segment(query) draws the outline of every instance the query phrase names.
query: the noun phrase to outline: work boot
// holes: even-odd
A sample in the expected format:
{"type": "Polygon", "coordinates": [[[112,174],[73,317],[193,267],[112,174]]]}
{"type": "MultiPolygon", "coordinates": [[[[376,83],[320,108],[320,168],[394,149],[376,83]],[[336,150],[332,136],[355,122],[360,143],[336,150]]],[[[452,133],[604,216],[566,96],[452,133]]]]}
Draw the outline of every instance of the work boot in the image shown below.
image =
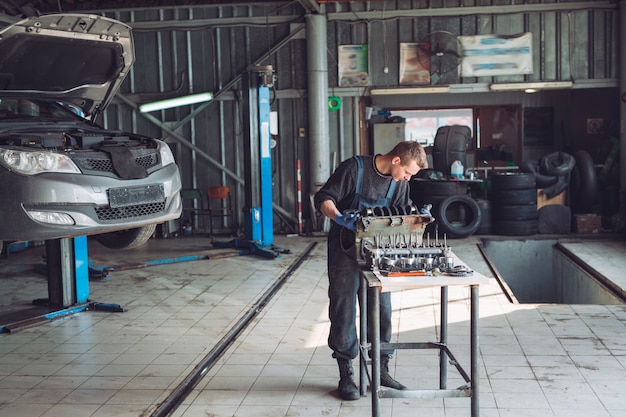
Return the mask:
{"type": "Polygon", "coordinates": [[[380,381],[381,385],[387,387],[392,388],[398,390],[405,390],[408,388],[402,384],[394,379],[389,373],[389,360],[391,359],[391,355],[382,354],[380,358],[380,381]]]}
{"type": "Polygon", "coordinates": [[[338,357],[337,361],[339,366],[340,380],[338,386],[338,394],[342,400],[350,400],[348,401],[356,400],[360,398],[360,392],[356,384],[353,379],[354,374],[352,366],[351,361],[346,359],[339,359],[338,357]]]}

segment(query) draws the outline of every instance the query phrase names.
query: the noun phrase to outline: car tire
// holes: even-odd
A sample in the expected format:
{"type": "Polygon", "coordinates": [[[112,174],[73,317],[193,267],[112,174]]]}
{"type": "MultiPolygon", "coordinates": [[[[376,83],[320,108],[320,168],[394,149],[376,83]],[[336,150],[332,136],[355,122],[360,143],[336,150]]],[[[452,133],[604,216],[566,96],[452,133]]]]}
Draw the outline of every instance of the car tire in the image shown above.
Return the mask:
{"type": "Polygon", "coordinates": [[[538,160],[525,160],[520,166],[520,170],[524,172],[532,174],[535,176],[536,188],[545,188],[550,186],[554,184],[558,181],[559,177],[552,175],[546,175],[541,173],[538,160]]]}
{"type": "Polygon", "coordinates": [[[575,165],[575,158],[571,155],[564,152],[554,152],[543,157],[540,162],[540,169],[543,174],[555,176],[563,176],[569,174],[575,165]]]}
{"type": "Polygon", "coordinates": [[[435,218],[440,230],[452,238],[464,238],[469,236],[477,231],[481,223],[481,212],[477,202],[467,195],[455,195],[448,197],[442,201],[435,210],[435,218]]]}
{"type": "Polygon", "coordinates": [[[495,207],[492,215],[494,220],[529,220],[538,218],[538,213],[536,205],[530,204],[525,204],[521,205],[499,205],[495,207]]]}
{"type": "Polygon", "coordinates": [[[534,189],[523,189],[501,190],[493,191],[491,198],[494,205],[494,212],[495,212],[496,208],[495,206],[506,205],[537,205],[537,191],[534,189]]]}
{"type": "Polygon", "coordinates": [[[475,234],[484,235],[492,234],[492,201],[485,199],[475,199],[478,205],[481,213],[481,221],[479,226],[475,233],[475,234]]]}
{"type": "Polygon", "coordinates": [[[570,199],[572,203],[572,211],[576,214],[587,213],[591,212],[598,199],[598,181],[593,160],[589,152],[583,150],[579,150],[574,153],[576,163],[571,173],[570,184],[570,190],[571,194],[570,199]]]}
{"type": "Polygon", "coordinates": [[[496,173],[492,173],[489,177],[491,181],[492,190],[506,190],[535,189],[536,185],[535,175],[523,172],[514,172],[516,173],[508,172],[498,172],[496,173]]]}
{"type": "Polygon", "coordinates": [[[149,225],[137,228],[105,233],[93,236],[95,240],[104,246],[111,249],[132,249],[144,245],[153,235],[156,229],[156,224],[149,225]]]}

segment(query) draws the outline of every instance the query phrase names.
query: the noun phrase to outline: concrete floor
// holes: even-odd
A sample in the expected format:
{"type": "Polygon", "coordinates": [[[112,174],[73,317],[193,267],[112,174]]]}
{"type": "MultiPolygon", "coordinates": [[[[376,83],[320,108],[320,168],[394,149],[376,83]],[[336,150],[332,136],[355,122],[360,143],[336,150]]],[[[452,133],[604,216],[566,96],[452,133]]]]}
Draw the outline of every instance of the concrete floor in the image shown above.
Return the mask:
{"type": "MultiPolygon", "coordinates": [[[[371,397],[345,403],[336,397],[337,369],[326,342],[328,332],[326,256],[325,238],[276,236],[276,245],[292,252],[271,260],[225,249],[213,249],[207,237],[190,237],[152,241],[144,248],[121,252],[90,244],[90,259],[98,266],[116,267],[107,278],[90,281],[91,302],[119,304],[125,312],[88,310],[0,335],[0,417],[69,417],[158,416],[197,417],[363,416],[370,415],[371,397]],[[209,259],[141,267],[145,260],[175,258],[189,255],[207,255],[209,259]],[[259,296],[276,292],[267,304],[258,304],[259,296]],[[183,399],[178,407],[172,407],[174,396],[183,399]]],[[[623,391],[626,384],[626,307],[622,305],[562,305],[510,304],[494,277],[480,287],[481,417],[624,417],[626,413],[623,391]]],[[[42,262],[43,247],[34,247],[0,261],[0,316],[15,317],[20,311],[33,310],[32,299],[47,297],[46,278],[32,269],[42,262]]],[[[393,292],[395,341],[436,341],[439,329],[438,288],[393,292]]],[[[458,417],[471,415],[469,398],[381,399],[382,416],[458,417]]],[[[392,373],[409,388],[435,388],[438,382],[436,353],[429,351],[398,351],[393,360],[392,373]]],[[[450,287],[449,347],[465,369],[469,366],[469,290],[464,287],[450,287]]],[[[478,272],[493,277],[476,246],[477,238],[448,241],[457,255],[478,272]]],[[[611,266],[619,276],[626,265],[623,246],[603,245],[602,257],[614,250],[611,266]]],[[[582,255],[598,255],[597,245],[585,244],[575,249],[582,255]]],[[[452,367],[449,378],[450,388],[463,383],[452,367]]]]}

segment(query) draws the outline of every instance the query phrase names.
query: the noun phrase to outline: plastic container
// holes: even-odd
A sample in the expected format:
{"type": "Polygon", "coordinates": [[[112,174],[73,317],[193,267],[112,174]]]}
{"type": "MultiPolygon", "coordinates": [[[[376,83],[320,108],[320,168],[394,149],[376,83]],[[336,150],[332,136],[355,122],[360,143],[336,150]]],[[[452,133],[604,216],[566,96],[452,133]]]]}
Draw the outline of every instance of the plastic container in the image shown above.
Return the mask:
{"type": "Polygon", "coordinates": [[[464,168],[462,163],[458,160],[454,160],[451,166],[451,173],[450,175],[452,179],[461,179],[463,178],[463,174],[464,168]]]}

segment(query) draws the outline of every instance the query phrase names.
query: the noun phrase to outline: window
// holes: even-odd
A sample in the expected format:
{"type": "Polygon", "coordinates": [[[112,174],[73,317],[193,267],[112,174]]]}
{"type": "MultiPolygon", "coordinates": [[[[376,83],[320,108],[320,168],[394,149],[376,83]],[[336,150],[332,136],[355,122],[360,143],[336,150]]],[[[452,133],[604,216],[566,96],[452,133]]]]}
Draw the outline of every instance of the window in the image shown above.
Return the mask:
{"type": "Polygon", "coordinates": [[[410,140],[417,141],[425,147],[434,145],[434,139],[438,128],[442,126],[453,125],[464,125],[469,127],[473,131],[473,112],[471,108],[462,108],[460,109],[415,110],[405,110],[393,111],[393,116],[398,116],[403,117],[406,121],[405,136],[405,140],[410,140]]]}

